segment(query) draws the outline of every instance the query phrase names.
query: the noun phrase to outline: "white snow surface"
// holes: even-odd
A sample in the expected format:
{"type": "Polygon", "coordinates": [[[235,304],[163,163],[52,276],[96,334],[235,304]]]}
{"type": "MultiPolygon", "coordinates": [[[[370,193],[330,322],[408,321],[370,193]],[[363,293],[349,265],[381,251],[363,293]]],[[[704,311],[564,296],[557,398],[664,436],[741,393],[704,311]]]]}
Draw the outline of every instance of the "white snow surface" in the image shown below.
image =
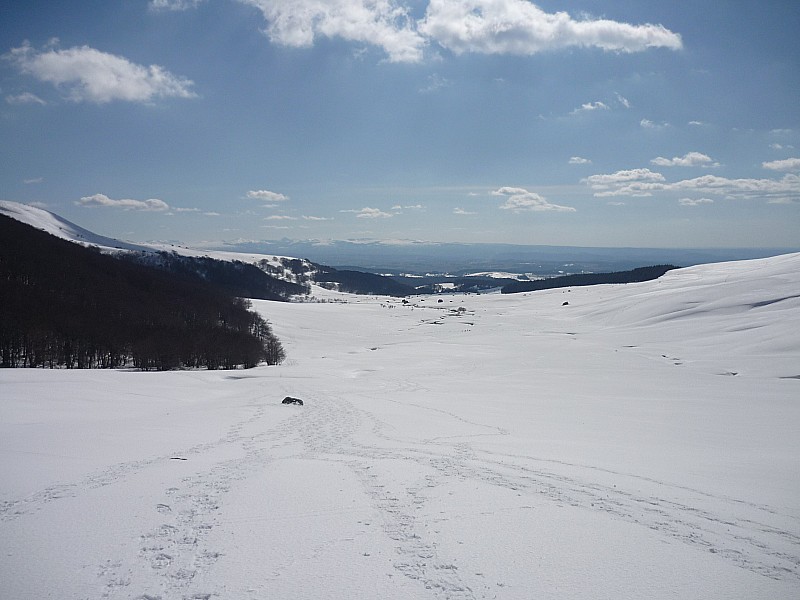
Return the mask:
{"type": "Polygon", "coordinates": [[[388,298],[338,296],[338,303],[255,303],[283,341],[289,357],[283,365],[248,370],[147,373],[128,371],[4,370],[0,377],[0,599],[179,599],[625,599],[708,598],[788,599],[800,596],[800,254],[680,269],[647,283],[552,290],[518,295],[459,295],[413,299],[407,306],[388,298]],[[304,399],[303,407],[280,404],[286,394],[304,399]]]}

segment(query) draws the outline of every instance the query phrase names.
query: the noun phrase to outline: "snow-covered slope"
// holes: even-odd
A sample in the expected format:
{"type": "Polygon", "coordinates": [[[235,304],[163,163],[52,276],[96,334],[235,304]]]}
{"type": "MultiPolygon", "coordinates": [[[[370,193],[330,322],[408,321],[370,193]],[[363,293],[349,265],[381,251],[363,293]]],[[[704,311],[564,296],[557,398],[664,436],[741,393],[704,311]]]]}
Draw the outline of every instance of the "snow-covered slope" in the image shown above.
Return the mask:
{"type": "MultiPolygon", "coordinates": [[[[63,239],[89,246],[94,246],[105,252],[131,251],[144,252],[167,252],[190,257],[207,257],[224,261],[239,261],[256,265],[274,277],[299,284],[307,275],[313,274],[315,269],[309,262],[281,256],[223,251],[200,250],[178,245],[159,243],[135,244],[96,234],[44,209],[20,203],[0,200],[0,213],[8,216],[63,239]],[[288,263],[295,263],[296,269],[292,269],[288,263]]],[[[325,296],[324,290],[315,288],[318,296],[325,296]]]]}
{"type": "Polygon", "coordinates": [[[125,250],[144,251],[150,249],[142,245],[130,243],[99,235],[85,229],[55,214],[43,209],[29,205],[13,202],[0,200],[0,213],[37,228],[57,237],[89,246],[96,246],[105,250],[125,250]]]}
{"type": "Polygon", "coordinates": [[[800,254],[770,259],[679,269],[654,282],[519,294],[419,298],[406,305],[390,299],[358,297],[336,303],[299,304],[255,302],[284,342],[289,358],[283,365],[242,371],[161,373],[11,370],[0,372],[0,598],[217,599],[326,598],[339,599],[722,598],[791,599],[800,589],[800,254]],[[280,404],[286,394],[304,399],[304,407],[280,404]]]}

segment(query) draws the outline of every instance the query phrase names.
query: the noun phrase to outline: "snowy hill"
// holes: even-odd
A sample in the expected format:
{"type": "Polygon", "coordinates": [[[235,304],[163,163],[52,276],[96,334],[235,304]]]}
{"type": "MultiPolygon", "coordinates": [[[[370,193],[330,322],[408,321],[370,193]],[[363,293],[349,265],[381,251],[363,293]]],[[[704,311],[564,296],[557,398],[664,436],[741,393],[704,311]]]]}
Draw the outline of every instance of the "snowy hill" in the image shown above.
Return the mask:
{"type": "Polygon", "coordinates": [[[209,258],[222,261],[239,261],[256,266],[271,276],[295,284],[302,284],[317,268],[305,260],[273,255],[201,250],[170,244],[154,243],[136,244],[102,236],[85,229],[55,214],[40,208],[14,202],[0,200],[0,214],[4,214],[60,238],[87,246],[94,246],[104,252],[129,251],[150,254],[165,252],[191,258],[209,258]]]}
{"type": "Polygon", "coordinates": [[[147,251],[152,249],[146,246],[122,241],[96,234],[81,227],[55,214],[40,208],[29,205],[13,202],[0,200],[0,214],[4,214],[57,237],[88,246],[94,246],[109,251],[127,250],[138,251],[147,251]]]}
{"type": "Polygon", "coordinates": [[[415,298],[408,305],[394,299],[340,296],[340,303],[253,303],[269,317],[289,356],[284,365],[240,371],[145,373],[121,371],[14,370],[0,371],[0,539],[4,540],[0,574],[1,598],[213,599],[218,598],[444,599],[797,598],[800,576],[800,253],[767,259],[679,269],[648,283],[551,290],[522,294],[415,298]],[[304,399],[304,406],[283,406],[280,399],[289,395],[304,399]]]}

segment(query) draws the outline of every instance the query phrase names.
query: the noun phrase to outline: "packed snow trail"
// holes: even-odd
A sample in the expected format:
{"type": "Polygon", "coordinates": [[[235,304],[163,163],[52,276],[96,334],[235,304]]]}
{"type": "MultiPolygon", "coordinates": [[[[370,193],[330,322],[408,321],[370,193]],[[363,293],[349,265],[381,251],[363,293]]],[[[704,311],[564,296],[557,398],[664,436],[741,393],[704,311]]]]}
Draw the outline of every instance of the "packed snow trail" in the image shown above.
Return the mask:
{"type": "MultiPolygon", "coordinates": [[[[516,597],[474,575],[462,576],[452,557],[440,550],[434,527],[454,517],[445,513],[433,514],[427,505],[446,491],[473,483],[515,492],[521,511],[532,511],[543,502],[597,512],[643,527],[715,555],[743,569],[778,581],[798,583],[800,539],[785,527],[798,522],[769,508],[622,473],[600,472],[591,468],[539,460],[530,456],[508,455],[475,449],[469,440],[405,441],[391,434],[392,426],[340,397],[317,397],[306,388],[307,407],[298,408],[276,425],[262,429],[266,407],[257,404],[248,418],[230,426],[225,436],[215,441],[173,451],[146,461],[123,463],[72,484],[51,487],[3,508],[3,521],[31,518],[58,500],[92,495],[98,488],[131,482],[144,470],[161,468],[170,461],[191,462],[201,460],[209,467],[168,481],[158,502],[151,504],[154,527],[128,533],[131,542],[139,545],[134,555],[110,557],[96,567],[105,598],[223,598],[227,592],[215,583],[214,566],[226,556],[226,548],[211,536],[212,531],[270,518],[268,505],[263,514],[226,516],[226,496],[242,481],[263,476],[265,467],[273,461],[303,460],[339,463],[354,473],[370,501],[373,518],[395,550],[391,565],[398,575],[418,583],[435,598],[473,598],[516,597]],[[365,445],[354,440],[355,433],[366,428],[374,434],[373,444],[365,445]]],[[[312,514],[300,513],[295,519],[311,518],[312,514]]],[[[445,415],[458,423],[460,416],[445,415]]]]}

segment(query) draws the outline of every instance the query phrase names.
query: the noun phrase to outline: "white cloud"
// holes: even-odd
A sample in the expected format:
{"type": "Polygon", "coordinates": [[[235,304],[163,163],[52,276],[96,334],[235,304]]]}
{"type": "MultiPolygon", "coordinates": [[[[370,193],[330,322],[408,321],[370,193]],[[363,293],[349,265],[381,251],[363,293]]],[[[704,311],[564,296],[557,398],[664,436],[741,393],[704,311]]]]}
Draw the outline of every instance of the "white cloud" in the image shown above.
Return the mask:
{"type": "Polygon", "coordinates": [[[577,156],[574,156],[569,158],[568,164],[577,165],[587,164],[591,164],[593,162],[589,159],[577,156]]]}
{"type": "Polygon", "coordinates": [[[645,169],[635,169],[608,175],[594,175],[582,180],[595,190],[594,197],[610,197],[623,196],[646,197],[658,192],[691,192],[721,196],[732,199],[759,199],[771,202],[793,202],[800,201],[800,176],[793,174],[787,174],[779,180],[769,179],[732,179],[710,175],[668,183],[662,175],[645,169]]]}
{"type": "Polygon", "coordinates": [[[506,201],[498,208],[505,210],[510,210],[515,213],[533,211],[537,212],[544,211],[569,212],[575,212],[576,208],[553,204],[549,202],[543,197],[535,192],[531,192],[523,188],[507,187],[502,187],[497,190],[491,192],[491,195],[498,196],[507,197],[506,201]]]}
{"type": "Polygon", "coordinates": [[[660,25],[635,25],[602,19],[573,19],[567,12],[547,13],[527,0],[430,0],[424,20],[419,23],[419,31],[445,48],[457,54],[467,53],[531,55],[541,52],[572,47],[593,47],[616,52],[637,52],[656,47],[663,47],[675,50],[682,47],[681,37],[660,25]]]}
{"type": "Polygon", "coordinates": [[[274,215],[266,217],[263,219],[268,221],[272,220],[276,220],[274,221],[283,220],[297,220],[297,218],[295,217],[284,215],[274,215]]]}
{"type": "Polygon", "coordinates": [[[316,216],[307,215],[303,215],[302,218],[303,220],[320,222],[323,221],[329,221],[333,220],[332,218],[316,216]]]}
{"type": "Polygon", "coordinates": [[[336,38],[378,46],[386,52],[391,62],[417,62],[421,60],[426,41],[416,30],[406,8],[393,0],[296,0],[289,2],[282,0],[238,0],[260,10],[267,22],[265,32],[274,43],[292,47],[311,47],[317,37],[336,38]]]}
{"type": "MultiPolygon", "coordinates": [[[[337,38],[382,48],[391,62],[421,62],[426,47],[432,42],[456,54],[468,53],[530,55],[542,52],[574,47],[584,48],[591,47],[614,52],[638,52],[658,47],[676,50],[682,47],[681,36],[661,26],[652,24],[636,25],[604,19],[574,18],[565,12],[548,13],[526,0],[429,0],[423,20],[415,21],[406,5],[396,0],[238,0],[258,9],[266,21],[265,32],[273,43],[294,47],[312,47],[318,37],[337,38]]],[[[194,5],[197,0],[152,0],[151,6],[156,3],[175,8],[194,5]]]]}
{"type": "Polygon", "coordinates": [[[762,167],[766,169],[778,171],[795,171],[800,170],[800,158],[787,158],[787,159],[771,161],[762,163],[762,167]]]}
{"type": "Polygon", "coordinates": [[[453,211],[453,214],[460,215],[476,215],[477,213],[478,212],[468,211],[459,207],[455,207],[453,211]]]}
{"type": "Polygon", "coordinates": [[[215,217],[220,216],[222,215],[218,212],[211,211],[207,212],[203,212],[203,215],[206,216],[215,217]]]}
{"type": "Polygon", "coordinates": [[[39,177],[35,178],[25,179],[23,181],[24,184],[36,184],[41,183],[45,180],[44,179],[43,177],[39,177]]]}
{"type": "Polygon", "coordinates": [[[342,213],[352,213],[356,214],[357,218],[375,219],[380,218],[390,218],[396,215],[382,211],[380,209],[368,207],[365,207],[361,209],[357,209],[341,210],[342,213]]]}
{"type": "Polygon", "coordinates": [[[628,170],[621,170],[611,174],[600,174],[590,176],[582,180],[594,187],[603,187],[636,181],[664,181],[665,179],[661,173],[654,172],[647,168],[639,168],[628,170]]]}
{"type": "Polygon", "coordinates": [[[725,196],[729,198],[752,199],[766,199],[772,201],[779,199],[790,199],[794,201],[800,200],[800,175],[786,174],[781,180],[765,179],[731,179],[709,175],[668,184],[665,189],[670,190],[693,190],[701,192],[725,196]]]}
{"type": "Polygon", "coordinates": [[[149,4],[149,8],[154,11],[182,11],[197,7],[197,6],[205,0],[150,0],[149,4]]]}
{"type": "Polygon", "coordinates": [[[24,92],[17,95],[9,95],[5,98],[7,103],[12,105],[33,104],[46,105],[45,101],[34,94],[29,92],[24,92]]]}
{"type": "Polygon", "coordinates": [[[714,202],[714,200],[709,198],[700,198],[696,199],[688,198],[683,198],[678,200],[679,204],[686,206],[698,206],[704,204],[709,204],[714,202]]]}
{"type": "Polygon", "coordinates": [[[671,159],[660,157],[655,158],[650,161],[653,165],[670,167],[674,166],[691,167],[714,167],[719,166],[719,162],[714,162],[709,156],[698,152],[690,152],[681,157],[675,157],[671,159]]]}
{"type": "Polygon", "coordinates": [[[652,195],[652,185],[665,181],[664,176],[659,173],[651,171],[646,168],[622,170],[612,174],[605,174],[593,175],[583,179],[581,181],[590,185],[595,191],[595,197],[604,197],[624,195],[644,197],[652,195]]]}
{"type": "Polygon", "coordinates": [[[94,195],[83,197],[75,203],[78,205],[88,207],[105,207],[120,208],[126,210],[153,211],[165,211],[170,209],[167,203],[159,199],[138,200],[130,199],[121,199],[115,200],[103,194],[94,194],[94,195]]]}
{"type": "Polygon", "coordinates": [[[246,197],[248,199],[254,199],[269,202],[280,202],[289,200],[289,197],[281,193],[274,192],[267,190],[252,190],[247,192],[246,197]]]}
{"type": "Polygon", "coordinates": [[[640,121],[640,125],[642,128],[656,130],[664,129],[670,126],[665,122],[657,123],[648,119],[643,119],[640,121]]]}
{"type": "Polygon", "coordinates": [[[569,114],[577,114],[585,112],[591,112],[597,110],[609,110],[610,107],[606,104],[599,101],[581,104],[581,107],[575,109],[569,114]]]}
{"type": "Polygon", "coordinates": [[[616,97],[619,103],[625,108],[630,108],[631,104],[629,100],[620,94],[616,92],[616,97]]]}
{"type": "Polygon", "coordinates": [[[706,123],[698,120],[691,120],[693,121],[689,121],[688,124],[694,126],[703,126],[707,125],[706,123]]]}
{"type": "Polygon", "coordinates": [[[147,103],[158,97],[172,97],[189,98],[197,96],[191,89],[193,81],[173,75],[159,65],[141,66],[122,57],[100,51],[88,46],[74,47],[65,50],[51,48],[37,52],[27,42],[2,57],[14,64],[22,73],[30,75],[41,81],[50,83],[65,91],[68,99],[77,102],[85,101],[101,104],[116,100],[147,103]]]}

